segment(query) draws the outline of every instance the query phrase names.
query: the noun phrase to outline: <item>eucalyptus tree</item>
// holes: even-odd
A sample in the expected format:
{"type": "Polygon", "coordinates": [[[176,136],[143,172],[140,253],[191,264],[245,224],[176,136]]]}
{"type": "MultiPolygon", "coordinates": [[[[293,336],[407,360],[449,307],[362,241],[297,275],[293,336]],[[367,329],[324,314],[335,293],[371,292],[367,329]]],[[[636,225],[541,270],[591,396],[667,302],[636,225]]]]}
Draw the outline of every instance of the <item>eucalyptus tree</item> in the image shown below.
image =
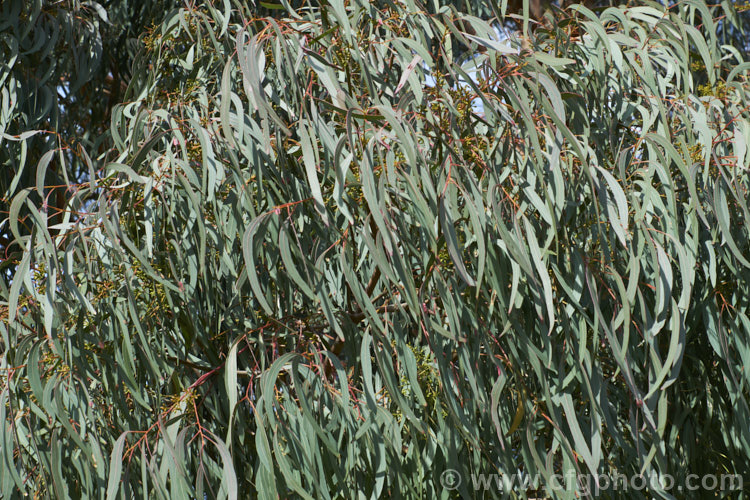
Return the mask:
{"type": "MultiPolygon", "coordinates": [[[[545,19],[504,40],[497,37],[509,4],[435,5],[406,1],[236,4],[228,1],[185,4],[140,33],[126,87],[97,119],[68,121],[70,136],[94,137],[66,156],[36,119],[4,114],[3,161],[30,177],[6,185],[8,248],[16,249],[2,282],[0,492],[51,497],[277,498],[448,497],[574,498],[605,475],[646,476],[649,481],[626,496],[672,498],[692,473],[750,475],[750,417],[747,364],[750,356],[748,203],[750,122],[748,68],[742,39],[717,37],[718,25],[743,28],[736,6],[690,0],[668,7],[650,2],[591,10],[583,6],[549,10],[545,19]],[[59,219],[45,217],[45,200],[53,188],[66,192],[59,219]],[[72,154],[82,167],[79,176],[51,172],[52,161],[69,162],[72,154]],[[488,474],[523,474],[529,482],[498,483],[488,474]]],[[[107,23],[111,5],[86,3],[77,10],[107,23]]],[[[46,105],[47,113],[85,113],[76,99],[46,105]]],[[[28,54],[6,41],[30,36],[15,24],[3,39],[17,57],[28,54]]],[[[3,86],[4,110],[12,109],[9,88],[34,103],[26,86],[3,86]]],[[[70,77],[44,84],[50,92],[74,93],[70,77]]],[[[6,63],[1,82],[18,79],[6,63]]]]}

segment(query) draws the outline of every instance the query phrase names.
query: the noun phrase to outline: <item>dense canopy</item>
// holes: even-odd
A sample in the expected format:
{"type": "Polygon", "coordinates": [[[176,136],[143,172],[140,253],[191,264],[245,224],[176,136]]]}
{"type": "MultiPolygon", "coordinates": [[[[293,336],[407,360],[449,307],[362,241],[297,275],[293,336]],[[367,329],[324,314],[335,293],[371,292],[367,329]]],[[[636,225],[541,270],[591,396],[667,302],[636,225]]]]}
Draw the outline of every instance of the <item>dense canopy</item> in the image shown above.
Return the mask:
{"type": "Polygon", "coordinates": [[[604,493],[610,498],[673,498],[689,476],[731,475],[741,483],[704,493],[744,498],[750,481],[750,211],[750,89],[745,5],[687,0],[667,6],[647,0],[620,5],[548,7],[543,17],[529,18],[529,3],[332,0],[321,2],[162,1],[158,2],[11,0],[0,3],[0,316],[0,496],[30,495],[49,498],[500,498],[575,498],[587,492],[582,478],[618,474],[649,477],[646,487],[604,493]],[[486,474],[529,477],[527,484],[481,483],[486,474]]]}

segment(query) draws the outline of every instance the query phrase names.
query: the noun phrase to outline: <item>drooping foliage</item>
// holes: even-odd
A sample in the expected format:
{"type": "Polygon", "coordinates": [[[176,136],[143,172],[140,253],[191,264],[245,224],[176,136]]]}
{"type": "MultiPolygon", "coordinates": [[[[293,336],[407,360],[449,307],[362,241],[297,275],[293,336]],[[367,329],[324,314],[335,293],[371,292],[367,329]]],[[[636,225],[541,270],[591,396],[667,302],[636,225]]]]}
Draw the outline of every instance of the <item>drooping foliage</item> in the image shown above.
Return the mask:
{"type": "MultiPolygon", "coordinates": [[[[578,6],[549,12],[546,21],[501,40],[504,6],[482,5],[469,14],[452,6],[334,0],[320,5],[261,4],[264,11],[226,1],[184,4],[142,33],[119,102],[86,120],[66,120],[71,136],[91,137],[76,148],[55,142],[56,120],[40,116],[84,112],[73,98],[61,105],[41,96],[78,87],[72,78],[7,84],[19,75],[12,56],[2,72],[3,163],[17,169],[1,175],[7,206],[0,356],[0,489],[4,498],[19,493],[53,497],[441,498],[498,496],[576,498],[576,474],[672,475],[677,486],[690,474],[741,474],[750,480],[750,415],[747,366],[750,362],[749,83],[742,38],[720,35],[743,27],[732,4],[713,7],[691,0],[666,8],[656,2],[591,10],[578,6]],[[527,487],[474,491],[471,475],[520,472],[539,478],[527,487]],[[60,216],[48,218],[45,201],[60,183],[66,195],[60,216]],[[69,174],[65,162],[82,165],[78,175],[69,174]],[[27,114],[8,115],[23,100],[27,114]],[[461,484],[444,481],[451,469],[461,484]]],[[[2,30],[9,55],[29,57],[11,41],[44,36],[7,25],[2,30]]],[[[103,5],[77,5],[97,23],[111,22],[103,5]]],[[[676,495],[653,481],[634,498],[676,495]]],[[[90,46],[72,36],[69,51],[90,46]]]]}
{"type": "MultiPolygon", "coordinates": [[[[43,196],[32,192],[31,197],[35,204],[46,208],[52,226],[61,222],[63,210],[71,195],[69,187],[85,181],[89,175],[89,166],[85,158],[90,154],[94,158],[104,155],[111,146],[107,135],[111,109],[119,103],[130,79],[130,70],[139,45],[138,37],[143,29],[161,20],[166,10],[178,6],[175,0],[163,0],[144,2],[110,1],[105,3],[106,8],[96,2],[72,0],[54,1],[13,1],[0,2],[0,60],[2,64],[0,71],[0,166],[3,170],[0,180],[0,210],[7,216],[12,198],[26,188],[37,186],[37,164],[46,165],[45,177],[38,182],[45,187],[43,196]]],[[[13,235],[5,219],[0,226],[0,251],[7,258],[22,249],[11,245],[13,235]]],[[[18,229],[24,232],[29,229],[21,224],[18,229]]],[[[29,214],[22,209],[22,217],[29,214]]]]}

